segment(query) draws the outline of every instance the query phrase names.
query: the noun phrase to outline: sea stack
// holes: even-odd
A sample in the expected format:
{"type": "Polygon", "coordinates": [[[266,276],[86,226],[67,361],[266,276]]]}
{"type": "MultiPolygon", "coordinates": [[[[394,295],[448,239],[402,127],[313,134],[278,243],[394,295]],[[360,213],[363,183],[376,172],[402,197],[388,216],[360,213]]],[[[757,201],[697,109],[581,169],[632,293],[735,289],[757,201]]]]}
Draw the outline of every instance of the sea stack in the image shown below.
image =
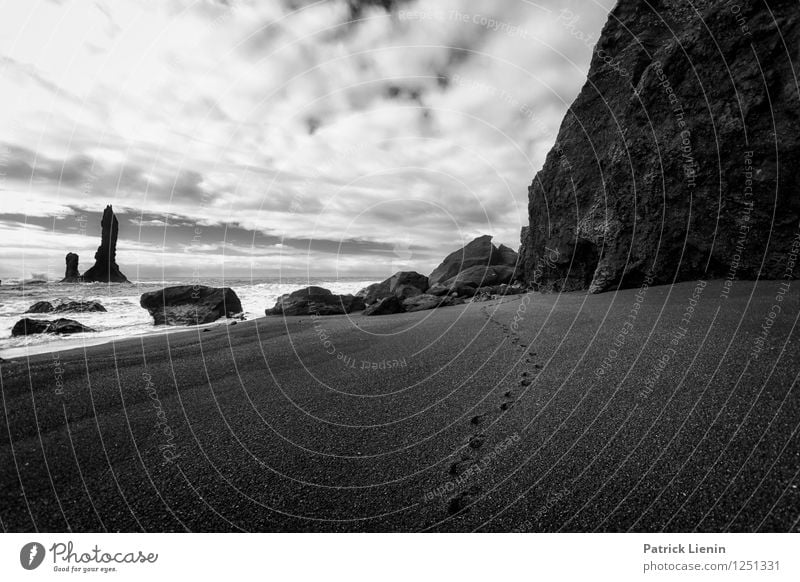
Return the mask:
{"type": "MultiPolygon", "coordinates": [[[[712,277],[728,279],[784,277],[800,216],[800,122],[796,66],[791,60],[800,42],[800,13],[797,2],[748,0],[732,5],[726,2],[647,2],[621,0],[611,13],[594,51],[586,83],[566,114],[553,147],[529,188],[529,228],[522,231],[523,282],[558,291],[583,290],[596,292],[712,277]]],[[[561,12],[565,27],[577,18],[567,9],[561,12]]]]}
{"type": "Polygon", "coordinates": [[[78,282],[82,280],[78,270],[79,260],[79,255],[75,253],[69,252],[66,256],[66,265],[65,276],[61,282],[65,283],[78,282]]]}
{"type": "Polygon", "coordinates": [[[104,211],[101,223],[101,243],[95,255],[95,264],[83,274],[82,280],[86,282],[127,283],[128,279],[120,271],[115,261],[116,255],[116,247],[119,228],[118,220],[113,212],[112,206],[108,205],[104,211]]]}

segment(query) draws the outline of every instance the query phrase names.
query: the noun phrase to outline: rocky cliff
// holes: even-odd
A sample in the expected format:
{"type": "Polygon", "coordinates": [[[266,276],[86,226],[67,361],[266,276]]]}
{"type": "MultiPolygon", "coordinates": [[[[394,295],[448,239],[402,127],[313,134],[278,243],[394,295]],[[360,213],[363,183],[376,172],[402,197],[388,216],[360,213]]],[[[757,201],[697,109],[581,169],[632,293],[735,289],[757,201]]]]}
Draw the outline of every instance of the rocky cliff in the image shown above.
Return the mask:
{"type": "MultiPolygon", "coordinates": [[[[643,281],[663,283],[700,277],[744,278],[785,276],[793,239],[798,235],[800,190],[800,11],[797,0],[739,0],[735,3],[703,0],[621,0],[611,13],[596,47],[586,83],[564,119],[555,144],[529,189],[529,227],[522,230],[522,280],[549,289],[601,291],[640,285],[643,281]]],[[[569,26],[572,16],[565,11],[561,16],[569,26]]]]}
{"type": "Polygon", "coordinates": [[[82,279],[86,282],[105,282],[124,283],[129,281],[121,272],[116,262],[116,248],[119,229],[119,224],[111,206],[107,205],[104,211],[101,223],[101,243],[95,255],[95,264],[83,274],[82,279]]]}

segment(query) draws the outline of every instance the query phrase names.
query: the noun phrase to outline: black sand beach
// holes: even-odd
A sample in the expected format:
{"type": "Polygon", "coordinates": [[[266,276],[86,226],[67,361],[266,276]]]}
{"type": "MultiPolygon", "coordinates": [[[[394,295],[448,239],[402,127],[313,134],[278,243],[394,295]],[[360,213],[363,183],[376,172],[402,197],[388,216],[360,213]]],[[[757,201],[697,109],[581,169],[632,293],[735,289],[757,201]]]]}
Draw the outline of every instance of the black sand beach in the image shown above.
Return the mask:
{"type": "Polygon", "coordinates": [[[794,290],[777,301],[781,282],[736,282],[728,299],[722,297],[723,282],[713,280],[697,292],[695,282],[601,294],[532,294],[429,311],[388,316],[276,317],[2,362],[2,386],[0,524],[7,531],[714,531],[798,531],[798,447],[800,347],[798,295],[794,290]],[[697,298],[693,313],[685,317],[693,295],[697,298]]]}

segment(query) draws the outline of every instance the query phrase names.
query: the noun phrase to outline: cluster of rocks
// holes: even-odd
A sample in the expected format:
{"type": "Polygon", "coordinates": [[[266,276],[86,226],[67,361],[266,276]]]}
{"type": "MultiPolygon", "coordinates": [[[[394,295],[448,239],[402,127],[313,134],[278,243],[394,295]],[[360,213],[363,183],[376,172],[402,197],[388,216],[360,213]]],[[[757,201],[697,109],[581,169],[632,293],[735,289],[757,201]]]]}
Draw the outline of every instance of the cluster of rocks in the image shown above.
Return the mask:
{"type": "Polygon", "coordinates": [[[43,320],[28,318],[23,318],[16,323],[13,327],[11,333],[13,337],[24,336],[35,334],[58,334],[63,335],[79,333],[92,332],[95,330],[71,319],[61,318],[54,320],[43,320]]]}
{"type": "Polygon", "coordinates": [[[25,313],[52,313],[75,312],[106,312],[107,310],[100,302],[92,300],[90,301],[66,301],[54,306],[51,302],[45,301],[40,301],[33,304],[25,313]]]}
{"type": "Polygon", "coordinates": [[[465,303],[465,299],[456,295],[450,296],[437,296],[424,293],[415,296],[402,299],[394,295],[380,299],[379,301],[368,306],[364,311],[364,315],[370,316],[375,315],[384,315],[407,312],[412,312],[457,305],[465,303]]]}
{"type": "Polygon", "coordinates": [[[475,239],[464,247],[448,255],[443,261],[429,276],[429,284],[431,288],[445,289],[454,288],[476,288],[484,286],[510,282],[514,277],[518,259],[517,253],[504,245],[497,247],[491,242],[492,238],[489,234],[475,239]]]}
{"type": "MultiPolygon", "coordinates": [[[[219,288],[197,285],[186,285],[169,287],[156,291],[145,293],[140,297],[140,305],[149,311],[155,325],[197,325],[209,323],[222,318],[243,318],[243,309],[239,298],[231,288],[219,288]]],[[[45,320],[29,318],[23,318],[15,324],[12,330],[12,336],[19,336],[37,334],[68,334],[96,331],[74,320],[67,319],[45,320]]],[[[31,314],[73,312],[107,312],[106,308],[97,301],[68,301],[55,305],[46,301],[41,301],[32,305],[26,312],[31,314]]]]}
{"type": "MultiPolygon", "coordinates": [[[[273,308],[265,310],[266,315],[339,315],[362,311],[369,316],[413,312],[463,304],[467,301],[480,301],[525,291],[522,287],[511,284],[516,275],[517,253],[505,246],[495,247],[489,235],[478,238],[451,254],[428,276],[411,271],[399,272],[382,282],[371,285],[353,295],[337,295],[326,289],[315,286],[306,287],[280,297],[273,308]]],[[[202,325],[223,318],[244,318],[241,301],[231,287],[220,288],[198,285],[170,286],[140,295],[140,304],[152,317],[155,325],[202,325]]],[[[75,321],[67,319],[43,320],[25,318],[16,323],[11,334],[17,336],[43,333],[66,334],[95,331],[75,321]]],[[[106,308],[96,301],[65,301],[55,305],[45,300],[31,306],[26,313],[105,312],[106,308]]],[[[104,239],[112,249],[116,241],[116,218],[109,214],[104,216],[104,239]]],[[[104,270],[104,278],[114,277],[116,267],[111,250],[98,250],[100,264],[110,267],[104,270]]],[[[71,253],[68,257],[68,274],[77,272],[77,256],[71,253]]]]}
{"type": "MultiPolygon", "coordinates": [[[[243,311],[239,298],[232,289],[196,285],[192,286],[175,286],[143,294],[139,304],[151,314],[155,325],[196,325],[208,323],[223,317],[240,317],[243,311]]],[[[119,228],[118,220],[110,205],[105,208],[101,222],[101,240],[95,256],[95,264],[81,276],[79,269],[79,256],[71,251],[66,256],[66,269],[63,283],[85,282],[128,283],[116,262],[116,250],[119,228]]],[[[11,331],[13,336],[47,333],[61,334],[80,333],[94,330],[73,320],[59,319],[52,321],[26,318],[17,322],[11,331]]],[[[96,301],[66,301],[56,305],[46,301],[40,301],[31,306],[26,312],[32,314],[74,312],[106,312],[105,306],[96,301]]]]}
{"type": "Polygon", "coordinates": [[[492,236],[485,235],[475,239],[464,247],[448,255],[436,269],[428,276],[412,271],[400,271],[382,282],[373,284],[361,290],[355,295],[335,295],[329,290],[318,287],[308,287],[280,297],[274,307],[265,311],[266,315],[334,315],[362,311],[368,316],[412,312],[462,304],[469,300],[478,301],[491,299],[501,295],[523,293],[526,289],[510,284],[515,279],[518,259],[517,253],[504,245],[497,247],[491,242],[492,236]]]}
{"type": "MultiPolygon", "coordinates": [[[[11,332],[13,337],[24,336],[36,334],[56,334],[63,335],[96,331],[72,319],[61,318],[53,320],[47,320],[28,318],[23,318],[14,325],[11,332]]],[[[80,313],[91,312],[107,312],[106,308],[97,301],[76,301],[68,300],[55,305],[47,301],[40,301],[33,304],[26,310],[25,314],[57,313],[74,312],[80,313]]]]}

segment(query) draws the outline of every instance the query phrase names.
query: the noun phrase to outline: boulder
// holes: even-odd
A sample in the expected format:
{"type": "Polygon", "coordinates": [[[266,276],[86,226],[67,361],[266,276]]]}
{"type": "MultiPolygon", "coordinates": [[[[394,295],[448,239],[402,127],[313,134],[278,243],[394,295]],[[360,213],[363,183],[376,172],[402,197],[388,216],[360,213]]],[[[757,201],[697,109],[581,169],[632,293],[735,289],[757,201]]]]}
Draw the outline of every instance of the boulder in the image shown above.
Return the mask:
{"type": "Polygon", "coordinates": [[[395,295],[391,295],[381,299],[377,302],[367,306],[363,314],[367,316],[386,315],[406,312],[402,299],[395,295]]]}
{"type": "Polygon", "coordinates": [[[39,301],[30,306],[24,313],[46,313],[54,311],[54,308],[51,302],[45,301],[39,301]]]}
{"type": "Polygon", "coordinates": [[[372,304],[385,297],[388,297],[390,294],[388,290],[387,280],[379,283],[375,283],[363,288],[356,293],[356,297],[362,298],[365,302],[366,306],[372,304]]]}
{"type": "Polygon", "coordinates": [[[91,332],[96,331],[74,320],[60,318],[52,321],[23,318],[14,325],[11,332],[14,337],[36,334],[70,334],[91,332]]]}
{"type": "Polygon", "coordinates": [[[528,225],[522,232],[522,281],[534,288],[598,292],[715,277],[727,279],[797,278],[800,269],[787,269],[787,254],[793,247],[800,218],[800,125],[797,90],[797,48],[800,44],[800,11],[796,2],[755,0],[736,3],[620,0],[611,12],[594,49],[586,83],[569,108],[545,162],[529,186],[528,225]]]}
{"type": "Polygon", "coordinates": [[[39,320],[27,318],[24,318],[16,322],[11,331],[12,337],[24,336],[28,335],[46,333],[50,325],[50,321],[44,320],[39,320]]]}
{"type": "Polygon", "coordinates": [[[68,252],[65,259],[66,264],[65,275],[61,282],[64,283],[70,283],[79,282],[82,280],[78,270],[79,260],[79,254],[68,252]]]}
{"type": "Polygon", "coordinates": [[[140,297],[140,305],[147,310],[153,318],[155,325],[198,325],[212,322],[223,317],[231,317],[243,312],[240,300],[234,291],[229,287],[219,288],[197,285],[184,285],[169,287],[156,291],[145,293],[140,297]]]}
{"type": "Polygon", "coordinates": [[[429,285],[428,277],[413,271],[403,271],[397,273],[389,279],[389,290],[397,297],[403,299],[423,294],[429,285]]]}
{"type": "Polygon", "coordinates": [[[460,281],[456,281],[451,283],[448,287],[450,291],[449,295],[453,296],[464,297],[466,298],[471,297],[475,294],[476,288],[474,285],[460,281]]]}
{"type": "Polygon", "coordinates": [[[429,289],[426,293],[432,295],[439,296],[454,295],[462,297],[470,297],[474,295],[476,286],[459,281],[451,280],[447,285],[440,283],[438,283],[429,289]]]}
{"type": "Polygon", "coordinates": [[[330,290],[315,286],[310,286],[280,297],[273,308],[265,310],[266,315],[308,315],[312,314],[323,315],[339,315],[363,310],[365,307],[364,298],[352,295],[334,295],[330,290]]]}
{"type": "Polygon", "coordinates": [[[102,304],[94,300],[87,301],[68,301],[55,306],[52,310],[57,313],[64,312],[106,312],[107,310],[102,304]]]}
{"type": "Polygon", "coordinates": [[[403,300],[403,306],[407,312],[413,312],[462,304],[466,301],[462,298],[449,296],[438,296],[426,294],[415,296],[403,300]]]}
{"type": "Polygon", "coordinates": [[[412,271],[401,271],[380,283],[373,284],[363,289],[357,293],[357,296],[363,298],[366,305],[370,305],[385,297],[394,296],[398,297],[402,299],[424,293],[428,287],[428,277],[412,271]]]}
{"type": "Polygon", "coordinates": [[[450,288],[460,285],[475,288],[490,285],[496,285],[505,283],[509,283],[512,279],[515,271],[513,266],[498,265],[486,267],[477,266],[466,269],[454,277],[444,282],[443,285],[450,288]]]}
{"type": "Polygon", "coordinates": [[[95,264],[82,275],[83,282],[128,283],[127,279],[121,272],[116,262],[116,249],[119,227],[118,219],[113,212],[112,206],[108,205],[104,211],[101,223],[101,243],[95,255],[95,264]]]}
{"type": "Polygon", "coordinates": [[[106,308],[97,301],[91,300],[89,301],[68,301],[55,305],[47,301],[40,301],[35,303],[28,308],[25,313],[47,313],[52,312],[56,313],[69,312],[107,312],[106,308]]]}
{"type": "Polygon", "coordinates": [[[432,286],[438,283],[442,283],[454,277],[464,270],[477,266],[485,267],[493,265],[502,264],[503,257],[499,250],[491,243],[492,236],[484,235],[475,239],[462,248],[448,255],[443,261],[429,276],[429,285],[432,286]]]}
{"type": "Polygon", "coordinates": [[[451,294],[452,292],[451,288],[444,285],[440,283],[436,283],[429,288],[426,292],[427,294],[437,296],[443,296],[451,294]]]}

